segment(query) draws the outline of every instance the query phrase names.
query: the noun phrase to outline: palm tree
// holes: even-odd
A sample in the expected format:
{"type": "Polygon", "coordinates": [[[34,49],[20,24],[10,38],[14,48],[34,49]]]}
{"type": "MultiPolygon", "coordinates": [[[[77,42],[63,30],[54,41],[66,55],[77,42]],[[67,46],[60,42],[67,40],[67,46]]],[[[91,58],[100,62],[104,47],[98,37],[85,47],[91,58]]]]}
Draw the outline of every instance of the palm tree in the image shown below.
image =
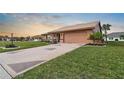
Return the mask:
{"type": "Polygon", "coordinates": [[[105,39],[106,43],[107,43],[107,30],[110,30],[111,25],[109,24],[103,24],[102,29],[102,31],[103,29],[105,33],[105,37],[106,41],[105,39]]]}

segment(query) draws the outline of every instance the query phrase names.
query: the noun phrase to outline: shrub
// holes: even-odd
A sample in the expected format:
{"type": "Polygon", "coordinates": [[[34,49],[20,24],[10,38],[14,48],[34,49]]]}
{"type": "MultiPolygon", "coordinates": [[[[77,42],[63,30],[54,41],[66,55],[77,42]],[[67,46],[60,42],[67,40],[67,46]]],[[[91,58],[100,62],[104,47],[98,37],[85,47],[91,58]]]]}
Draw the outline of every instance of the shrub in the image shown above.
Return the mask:
{"type": "Polygon", "coordinates": [[[8,44],[4,46],[7,48],[13,48],[18,47],[16,45],[12,44],[8,44]]]}
{"type": "Polygon", "coordinates": [[[102,33],[100,32],[94,32],[94,33],[90,35],[90,39],[94,41],[94,44],[96,40],[97,42],[100,41],[102,41],[103,37],[102,33]]]}

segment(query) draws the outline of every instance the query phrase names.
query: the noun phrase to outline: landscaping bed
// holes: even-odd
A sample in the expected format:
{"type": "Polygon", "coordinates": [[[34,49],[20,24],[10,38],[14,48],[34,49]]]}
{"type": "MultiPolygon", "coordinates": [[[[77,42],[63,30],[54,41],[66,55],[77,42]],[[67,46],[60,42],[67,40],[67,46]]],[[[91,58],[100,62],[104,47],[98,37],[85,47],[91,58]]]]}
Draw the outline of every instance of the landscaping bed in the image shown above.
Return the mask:
{"type": "Polygon", "coordinates": [[[103,43],[89,43],[84,46],[105,46],[107,44],[103,43]]]}

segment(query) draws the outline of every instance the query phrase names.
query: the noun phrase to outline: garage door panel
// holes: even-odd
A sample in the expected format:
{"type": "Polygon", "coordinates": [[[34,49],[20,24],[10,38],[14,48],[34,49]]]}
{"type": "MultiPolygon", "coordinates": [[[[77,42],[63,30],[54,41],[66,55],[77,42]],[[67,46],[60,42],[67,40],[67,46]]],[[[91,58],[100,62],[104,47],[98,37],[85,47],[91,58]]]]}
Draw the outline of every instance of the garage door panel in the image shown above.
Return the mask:
{"type": "Polygon", "coordinates": [[[88,30],[88,32],[86,31],[78,31],[74,32],[71,32],[65,33],[65,38],[64,36],[65,40],[65,43],[82,43],[89,42],[89,36],[90,34],[88,30]]]}

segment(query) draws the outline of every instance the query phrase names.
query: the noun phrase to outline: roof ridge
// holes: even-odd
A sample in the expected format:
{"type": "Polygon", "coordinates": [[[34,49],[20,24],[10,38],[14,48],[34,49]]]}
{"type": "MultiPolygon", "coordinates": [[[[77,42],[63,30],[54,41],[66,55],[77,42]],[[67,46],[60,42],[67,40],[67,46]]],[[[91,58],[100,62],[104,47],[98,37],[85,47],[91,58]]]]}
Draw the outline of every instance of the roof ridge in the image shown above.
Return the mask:
{"type": "Polygon", "coordinates": [[[96,25],[100,23],[100,21],[91,21],[93,22],[83,23],[72,25],[65,26],[61,27],[49,32],[50,33],[56,32],[67,31],[79,29],[91,29],[92,27],[92,29],[96,26],[98,26],[96,25]]]}
{"type": "Polygon", "coordinates": [[[63,26],[64,27],[72,26],[79,25],[88,24],[95,23],[99,23],[101,21],[91,21],[93,22],[81,23],[71,25],[63,26]]]}
{"type": "Polygon", "coordinates": [[[120,33],[124,33],[124,32],[111,32],[113,33],[108,33],[111,34],[120,33]]]}

